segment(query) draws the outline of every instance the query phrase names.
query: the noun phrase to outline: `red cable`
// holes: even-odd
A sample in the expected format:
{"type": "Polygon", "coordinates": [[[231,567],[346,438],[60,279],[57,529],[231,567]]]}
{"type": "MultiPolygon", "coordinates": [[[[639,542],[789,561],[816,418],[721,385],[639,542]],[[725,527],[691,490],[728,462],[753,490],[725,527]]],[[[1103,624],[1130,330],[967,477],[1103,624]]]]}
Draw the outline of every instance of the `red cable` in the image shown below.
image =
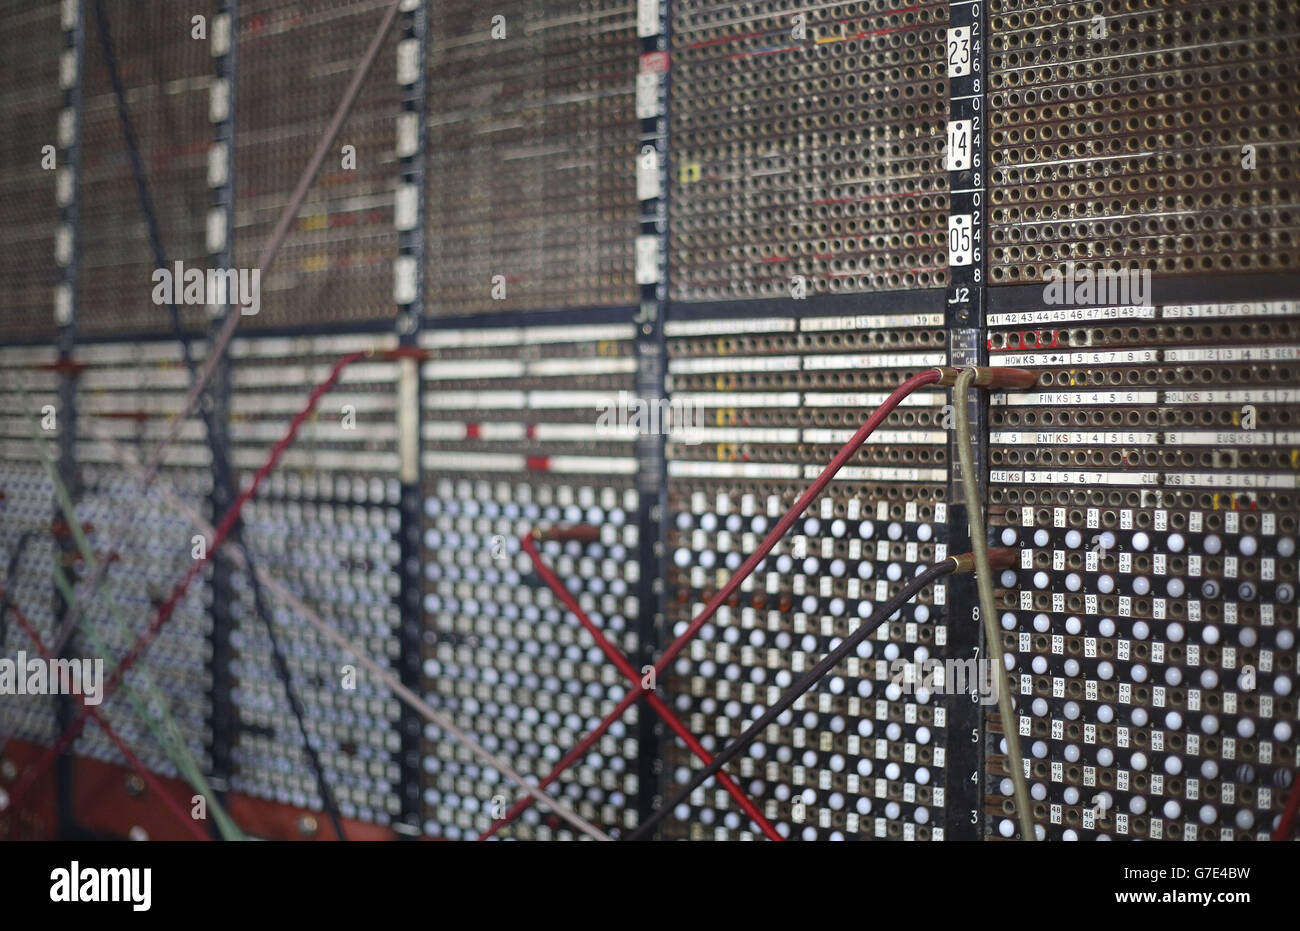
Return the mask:
{"type": "MultiPolygon", "coordinates": [[[[187,814],[121,738],[115,732],[94,707],[86,705],[84,697],[79,695],[79,699],[89,712],[90,716],[148,786],[177,817],[198,840],[209,842],[212,838],[200,829],[194,819],[187,814]]],[[[28,636],[43,657],[48,661],[50,657],[48,649],[15,600],[0,586],[0,599],[7,601],[17,624],[28,636]]]]}
{"type": "Polygon", "coordinates": [[[1278,826],[1272,836],[1272,841],[1284,841],[1290,838],[1297,813],[1300,808],[1300,769],[1293,774],[1293,780],[1286,807],[1278,826]]]}
{"type": "MultiPolygon", "coordinates": [[[[531,536],[526,534],[521,539],[521,544],[540,577],[593,637],[604,654],[632,683],[639,684],[641,678],[622,652],[615,647],[582,609],[576,600],[555,574],[543,561],[531,536]]],[[[707,767],[712,761],[712,757],[653,690],[647,692],[648,704],[707,767]]],[[[769,839],[779,841],[784,840],[750,799],[728,774],[720,772],[717,777],[719,782],[769,839]]]]}
{"type": "MultiPolygon", "coordinates": [[[[913,376],[896,388],[840,450],[826,468],[774,527],[759,547],[733,575],[682,634],[671,643],[655,666],[655,672],[658,676],[767,555],[780,539],[877,427],[902,400],[920,387],[940,381],[944,373],[938,369],[930,369],[913,376]]],[[[627,692],[613,710],[565,756],[540,784],[541,788],[546,788],[577,759],[583,756],[616,719],[647,691],[638,683],[637,687],[627,692]]],[[[485,840],[531,805],[533,800],[530,796],[519,801],[478,838],[485,840]]]]}
{"type": "MultiPolygon", "coordinates": [[[[200,572],[237,523],[242,508],[256,492],[260,484],[275,467],[282,454],[292,442],[299,428],[311,414],[322,396],[334,386],[347,366],[367,355],[363,352],[355,352],[339,358],[326,379],[314,388],[302,410],[293,418],[285,434],[272,448],[265,462],[254,475],[248,487],[238,495],[217,526],[203,557],[194,561],[165,603],[160,606],[152,623],[137,639],[111,675],[104,689],[104,699],[112,694],[124,675],[149,647],[162,627],[171,616],[192,581],[200,572]]],[[[77,718],[71,723],[54,745],[34,766],[29,768],[15,790],[11,804],[16,805],[36,781],[71,743],[84,727],[88,716],[88,709],[84,707],[77,718]]]]}

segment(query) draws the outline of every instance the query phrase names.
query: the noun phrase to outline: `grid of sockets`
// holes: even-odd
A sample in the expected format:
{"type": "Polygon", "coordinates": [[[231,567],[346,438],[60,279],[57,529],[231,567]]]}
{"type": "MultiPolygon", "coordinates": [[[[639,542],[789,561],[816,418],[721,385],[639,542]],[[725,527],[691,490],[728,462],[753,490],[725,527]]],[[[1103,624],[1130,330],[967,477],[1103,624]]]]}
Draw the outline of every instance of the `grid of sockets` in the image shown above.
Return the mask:
{"type": "Polygon", "coordinates": [[[993,0],[990,81],[992,283],[1035,282],[1069,262],[1172,274],[1294,270],[1300,233],[1300,179],[1294,166],[1300,150],[1300,104],[1293,93],[1300,68],[1300,9],[1282,0],[1218,0],[1172,4],[1143,0],[1090,0],[1068,3],[1016,0],[993,0]]]}
{"type": "MultiPolygon", "coordinates": [[[[1090,839],[1100,836],[1195,840],[1266,839],[1280,814],[1300,752],[1295,733],[1297,466],[1300,334],[1295,301],[1166,306],[1129,320],[1098,314],[1091,323],[1038,328],[1029,315],[991,330],[993,363],[1032,367],[1042,372],[1037,388],[994,397],[990,414],[990,524],[1005,545],[1023,547],[1020,569],[1004,571],[998,595],[1005,648],[1016,662],[1011,677],[1036,819],[1051,839],[1090,839]]],[[[1004,756],[990,749],[989,831],[1009,837],[1015,828],[1004,756]]]]}
{"type": "Polygon", "coordinates": [[[11,125],[31,127],[31,135],[9,132],[0,137],[0,164],[7,166],[0,180],[0,201],[5,205],[0,225],[0,246],[6,258],[0,273],[0,334],[7,341],[38,337],[51,339],[54,332],[54,290],[58,275],[54,258],[58,216],[55,198],[59,166],[47,167],[45,145],[57,147],[57,129],[62,97],[59,81],[60,49],[59,4],[53,0],[4,0],[0,5],[0,60],[6,64],[0,71],[0,106],[11,125]]]}
{"type": "MultiPolygon", "coordinates": [[[[239,7],[234,174],[236,209],[233,241],[237,267],[253,269],[274,228],[388,6],[387,0],[330,0],[324,3],[299,0],[241,0],[239,7]]],[[[393,258],[397,251],[393,190],[398,171],[395,144],[400,92],[396,82],[397,30],[388,37],[336,143],[309,192],[274,265],[261,279],[262,309],[244,320],[244,327],[257,328],[388,318],[393,315],[393,258]]]]}
{"type": "MultiPolygon", "coordinates": [[[[177,5],[166,0],[110,0],[105,5],[127,103],[157,218],[163,250],[169,262],[206,266],[207,155],[212,135],[207,113],[212,69],[209,41],[193,37],[193,16],[212,17],[208,4],[177,5]]],[[[88,9],[85,25],[85,59],[83,75],[82,178],[78,194],[81,228],[78,259],[81,267],[77,312],[79,330],[88,334],[117,334],[166,331],[170,325],[167,308],[154,302],[154,260],[107,65],[101,49],[96,18],[88,9]]],[[[189,326],[202,325],[204,307],[184,304],[177,294],[178,309],[189,326]]]]}
{"type": "MultiPolygon", "coordinates": [[[[45,418],[47,404],[57,410],[58,375],[51,369],[58,356],[50,347],[2,347],[0,353],[0,461],[0,569],[6,575],[17,546],[24,545],[11,587],[0,574],[8,596],[15,601],[47,646],[54,640],[54,583],[50,569],[58,555],[56,544],[49,532],[56,508],[53,487],[33,444],[33,418],[45,418]],[[30,403],[23,398],[23,389],[30,393],[30,403]]],[[[10,697],[0,704],[0,741],[10,737],[50,744],[57,734],[53,701],[42,696],[10,697]]],[[[0,656],[14,657],[20,649],[34,656],[36,647],[9,614],[0,641],[0,656]]],[[[60,425],[56,417],[51,431],[41,433],[53,455],[60,425]]]]}
{"type": "Polygon", "coordinates": [[[809,294],[940,287],[946,283],[945,225],[947,180],[941,159],[948,87],[942,59],[947,4],[930,1],[912,5],[877,0],[806,7],[784,0],[736,6],[689,2],[673,5],[671,286],[673,298],[693,301],[791,295],[797,287],[809,294]]]}
{"type": "Polygon", "coordinates": [[[468,0],[436,4],[430,15],[427,231],[427,300],[431,314],[452,315],[508,310],[631,305],[636,299],[632,260],[638,208],[635,189],[637,127],[633,94],[637,64],[636,4],[628,0],[514,0],[485,7],[468,0]]]}
{"type": "MultiPolygon", "coordinates": [[[[692,428],[669,435],[668,638],[679,633],[752,551],[886,395],[913,371],[946,363],[943,314],[707,320],[668,323],[670,394],[692,428]]],[[[789,685],[906,583],[916,569],[942,559],[947,473],[942,391],[922,390],[904,401],[675,663],[665,687],[670,704],[706,748],[715,752],[744,730],[789,685]]],[[[763,733],[729,769],[781,834],[796,839],[943,839],[945,712],[942,700],[922,688],[901,688],[896,662],[922,664],[946,643],[942,589],[929,588],[763,733]]],[[[715,840],[756,836],[757,831],[720,787],[698,789],[664,829],[665,836],[715,840]]],[[[671,796],[701,765],[679,741],[665,746],[665,792],[671,796]]]]}
{"type": "MultiPolygon", "coordinates": [[[[288,587],[331,626],[396,676],[399,653],[399,484],[397,475],[396,364],[366,359],[349,366],[336,388],[324,397],[255,498],[244,509],[244,536],[258,566],[288,587]]],[[[342,815],[386,825],[399,811],[399,702],[381,681],[264,589],[311,737],[342,815]]],[[[245,572],[237,571],[232,581],[237,595],[231,634],[233,703],[237,717],[232,784],[237,791],[318,810],[322,800],[282,683],[275,672],[270,645],[245,572]]],[[[238,338],[232,345],[231,439],[236,473],[245,485],[309,394],[342,354],[364,348],[392,348],[393,337],[238,338]]]]}
{"type": "MultiPolygon", "coordinates": [[[[144,463],[181,407],[189,377],[175,341],[135,342],[128,344],[89,344],[79,349],[78,360],[87,367],[78,374],[77,468],[83,487],[75,510],[99,559],[111,559],[101,594],[92,595],[87,587],[89,573],[79,557],[70,568],[82,579],[76,590],[85,626],[92,627],[104,646],[105,675],[128,650],[193,563],[196,527],[163,496],[164,487],[195,512],[206,515],[211,484],[211,460],[202,423],[196,418],[188,419],[153,488],[143,494],[135,477],[121,464],[122,454],[144,463]],[[111,598],[126,628],[119,629],[106,605],[111,598]],[[116,559],[103,551],[116,542],[116,559]]],[[[205,769],[209,746],[211,595],[205,574],[194,581],[142,660],[126,674],[125,685],[147,703],[151,683],[159,692],[196,762],[205,769]]],[[[102,708],[120,735],[152,770],[177,775],[165,751],[121,695],[102,708]]],[[[97,728],[87,728],[76,745],[78,754],[125,764],[125,760],[97,728]]],[[[83,633],[71,640],[73,655],[93,655],[93,641],[83,633]]]]}
{"type": "MultiPolygon", "coordinates": [[[[633,325],[432,330],[420,338],[434,358],[424,365],[425,597],[424,691],[426,699],[524,775],[540,779],[616,704],[630,685],[538,577],[518,541],[538,526],[588,524],[601,528],[599,542],[543,542],[538,548],[608,640],[630,657],[637,648],[639,558],[634,430],[599,418],[634,386],[633,325]]],[[[425,834],[471,840],[520,797],[519,789],[430,724],[425,729],[424,773],[425,834]]],[[[552,787],[582,815],[609,830],[633,827],[638,791],[637,707],[633,707],[552,787]]],[[[571,827],[533,806],[502,833],[508,837],[539,839],[574,837],[571,827]]]]}

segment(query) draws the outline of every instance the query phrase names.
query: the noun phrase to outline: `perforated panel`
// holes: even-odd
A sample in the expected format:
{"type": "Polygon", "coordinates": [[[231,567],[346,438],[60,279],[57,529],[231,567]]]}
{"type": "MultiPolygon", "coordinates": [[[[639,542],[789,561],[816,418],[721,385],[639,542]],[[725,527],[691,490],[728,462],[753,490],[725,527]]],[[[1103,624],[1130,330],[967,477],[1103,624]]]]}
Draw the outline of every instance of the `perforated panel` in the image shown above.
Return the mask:
{"type": "Polygon", "coordinates": [[[507,310],[629,305],[635,300],[632,241],[636,231],[635,163],[637,140],[634,88],[636,69],[635,4],[626,0],[596,0],[592,2],[516,0],[487,7],[461,0],[433,7],[429,61],[429,155],[427,299],[430,313],[449,315],[507,310]]]}
{"type": "MultiPolygon", "coordinates": [[[[234,243],[235,265],[253,269],[343,95],[389,4],[383,0],[348,0],[327,4],[282,0],[243,0],[239,3],[237,85],[233,93],[237,131],[232,163],[236,196],[234,243]]],[[[392,32],[381,50],[345,125],[292,226],[275,264],[261,280],[262,307],[256,315],[246,316],[241,326],[257,328],[382,319],[394,314],[392,261],[397,249],[394,210],[396,120],[400,97],[396,77],[398,36],[392,32]]]]}
{"type": "Polygon", "coordinates": [[[1294,168],[1300,131],[1294,88],[1300,59],[1300,13],[1293,5],[1265,0],[1166,4],[1102,0],[1075,4],[992,0],[989,116],[992,159],[991,280],[994,284],[1037,281],[1069,262],[1113,268],[1142,268],[1158,274],[1295,270],[1300,220],[1300,188],[1294,168]]]}
{"type": "Polygon", "coordinates": [[[796,286],[808,294],[939,287],[946,283],[945,222],[947,181],[941,159],[947,91],[942,56],[947,4],[929,2],[902,8],[877,0],[805,8],[785,1],[728,7],[694,2],[673,4],[672,195],[671,287],[680,300],[791,296],[796,286]]]}
{"type": "MultiPolygon", "coordinates": [[[[1296,305],[1288,301],[1079,310],[1087,325],[1035,327],[1044,311],[995,314],[991,342],[995,361],[1041,369],[1038,387],[995,398],[991,412],[989,513],[994,530],[1007,545],[1023,547],[1021,567],[1003,572],[998,593],[1005,648],[1015,659],[1013,674],[1022,746],[1027,750],[1036,817],[1050,838],[1261,839],[1273,830],[1296,765],[1296,464],[1296,305]]],[[[990,829],[1004,834],[1013,830],[1004,761],[991,760],[990,829]]]]}
{"type": "MultiPolygon", "coordinates": [[[[637,648],[639,549],[632,432],[599,422],[601,407],[632,387],[632,326],[618,325],[434,331],[422,337],[434,356],[424,369],[425,559],[425,686],[427,699],[524,774],[540,779],[620,700],[629,685],[535,574],[517,539],[540,525],[584,523],[599,527],[599,541],[540,544],[542,555],[613,644],[631,656],[637,648]]],[[[518,788],[479,763],[432,725],[425,726],[425,833],[456,839],[472,838],[520,798],[518,788]]],[[[634,706],[553,786],[581,815],[608,829],[634,827],[638,780],[637,710],[634,706]]],[[[521,838],[572,837],[572,828],[533,807],[504,833],[521,838]]]]}
{"type": "MultiPolygon", "coordinates": [[[[932,314],[682,321],[669,324],[671,386],[675,402],[700,405],[705,426],[694,436],[675,434],[669,451],[670,561],[666,576],[671,629],[680,632],[891,390],[914,370],[946,362],[941,313],[932,314]]],[[[866,444],[674,665],[666,687],[673,707],[708,750],[716,751],[733,739],[792,683],[902,586],[918,567],[930,565],[946,554],[946,434],[942,427],[942,391],[915,393],[866,444]]],[[[926,591],[786,713],[739,757],[732,770],[780,833],[795,839],[943,839],[946,708],[928,688],[903,690],[895,661],[922,663],[946,643],[942,588],[926,591]]],[[[753,836],[756,830],[721,789],[712,785],[697,790],[665,829],[666,836],[716,840],[753,836]]],[[[665,767],[670,796],[702,764],[673,743],[665,767]]]]}

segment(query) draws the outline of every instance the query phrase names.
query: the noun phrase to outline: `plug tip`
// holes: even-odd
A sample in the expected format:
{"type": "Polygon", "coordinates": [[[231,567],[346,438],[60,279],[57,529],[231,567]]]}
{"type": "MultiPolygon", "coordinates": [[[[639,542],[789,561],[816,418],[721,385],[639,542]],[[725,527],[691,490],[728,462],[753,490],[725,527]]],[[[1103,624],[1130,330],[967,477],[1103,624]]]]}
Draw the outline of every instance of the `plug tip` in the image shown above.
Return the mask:
{"type": "Polygon", "coordinates": [[[990,567],[996,569],[1003,569],[1012,568],[1016,565],[1018,550],[1007,548],[995,548],[989,550],[989,557],[990,567]]]}
{"type": "Polygon", "coordinates": [[[540,541],[556,541],[561,542],[576,541],[585,543],[596,542],[600,541],[600,527],[588,524],[577,524],[564,527],[551,526],[535,527],[532,531],[533,538],[540,541]]]}
{"type": "Polygon", "coordinates": [[[585,543],[596,542],[600,540],[600,528],[590,524],[577,524],[562,528],[557,528],[553,531],[552,539],[562,541],[577,541],[585,543]]]}
{"type": "Polygon", "coordinates": [[[984,370],[988,373],[986,382],[981,381],[980,383],[995,388],[1018,388],[1022,389],[1033,387],[1037,382],[1039,375],[1036,371],[1024,369],[1005,367],[990,367],[984,370]]]}

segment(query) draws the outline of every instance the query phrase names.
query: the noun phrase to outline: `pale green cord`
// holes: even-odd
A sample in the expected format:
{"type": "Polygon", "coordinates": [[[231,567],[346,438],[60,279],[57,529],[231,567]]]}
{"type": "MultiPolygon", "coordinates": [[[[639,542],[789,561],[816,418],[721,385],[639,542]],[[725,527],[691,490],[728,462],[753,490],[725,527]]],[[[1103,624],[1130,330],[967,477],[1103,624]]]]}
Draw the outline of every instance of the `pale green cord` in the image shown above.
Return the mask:
{"type": "MultiPolygon", "coordinates": [[[[148,702],[142,703],[134,693],[134,687],[123,680],[128,689],[128,699],[176,768],[197,791],[204,796],[213,813],[214,820],[225,839],[243,839],[243,834],[222,808],[181,736],[167,704],[145,666],[140,666],[141,677],[148,702]]],[[[38,452],[55,488],[56,498],[74,539],[91,574],[96,569],[94,555],[77,519],[70,497],[38,433],[36,440],[38,452]]],[[[104,602],[119,634],[129,638],[129,630],[111,596],[104,602]]],[[[71,603],[73,592],[63,568],[55,563],[55,581],[66,602],[71,603]]],[[[91,624],[81,628],[90,640],[92,649],[107,656],[106,647],[91,624]]]]}
{"type": "Polygon", "coordinates": [[[978,491],[968,407],[969,389],[977,374],[975,368],[966,368],[959,373],[953,389],[958,451],[963,494],[967,507],[971,544],[976,570],[975,577],[988,649],[1000,686],[997,691],[999,712],[1007,748],[1007,759],[1011,773],[1015,804],[1023,840],[1037,840],[1031,813],[1031,803],[1024,771],[1024,760],[1020,747],[1017,722],[1006,677],[1005,662],[995,601],[982,501],[978,491]]]}
{"type": "MultiPolygon", "coordinates": [[[[242,833],[220,804],[193,757],[170,712],[167,703],[146,667],[140,665],[142,690],[146,701],[136,694],[136,687],[124,679],[125,695],[136,714],[146,725],[183,778],[204,798],[223,837],[228,840],[244,839],[242,833]]],[[[91,625],[83,625],[81,629],[95,654],[107,655],[107,647],[91,625]]],[[[55,562],[55,583],[65,600],[70,602],[73,596],[72,586],[62,568],[55,562]]],[[[120,633],[128,633],[115,609],[110,607],[110,613],[116,622],[120,633]]]]}
{"type": "MultiPolygon", "coordinates": [[[[203,796],[223,837],[229,840],[245,839],[243,833],[224,810],[191,754],[174,721],[167,704],[145,666],[139,666],[148,702],[143,702],[135,695],[133,686],[126,682],[128,699],[173,764],[191,786],[203,796]]],[[[70,532],[93,578],[96,568],[96,561],[88,539],[83,532],[70,496],[46,447],[48,441],[36,426],[33,441],[41,461],[54,486],[56,498],[70,532]]],[[[55,582],[66,602],[72,603],[73,592],[64,570],[55,562],[55,582]]],[[[129,629],[122,618],[111,594],[104,603],[120,634],[129,637],[129,629]]],[[[83,624],[81,628],[91,641],[90,646],[98,653],[107,655],[106,647],[91,625],[83,624]]],[[[20,386],[29,405],[31,398],[25,386],[20,386]]]]}

